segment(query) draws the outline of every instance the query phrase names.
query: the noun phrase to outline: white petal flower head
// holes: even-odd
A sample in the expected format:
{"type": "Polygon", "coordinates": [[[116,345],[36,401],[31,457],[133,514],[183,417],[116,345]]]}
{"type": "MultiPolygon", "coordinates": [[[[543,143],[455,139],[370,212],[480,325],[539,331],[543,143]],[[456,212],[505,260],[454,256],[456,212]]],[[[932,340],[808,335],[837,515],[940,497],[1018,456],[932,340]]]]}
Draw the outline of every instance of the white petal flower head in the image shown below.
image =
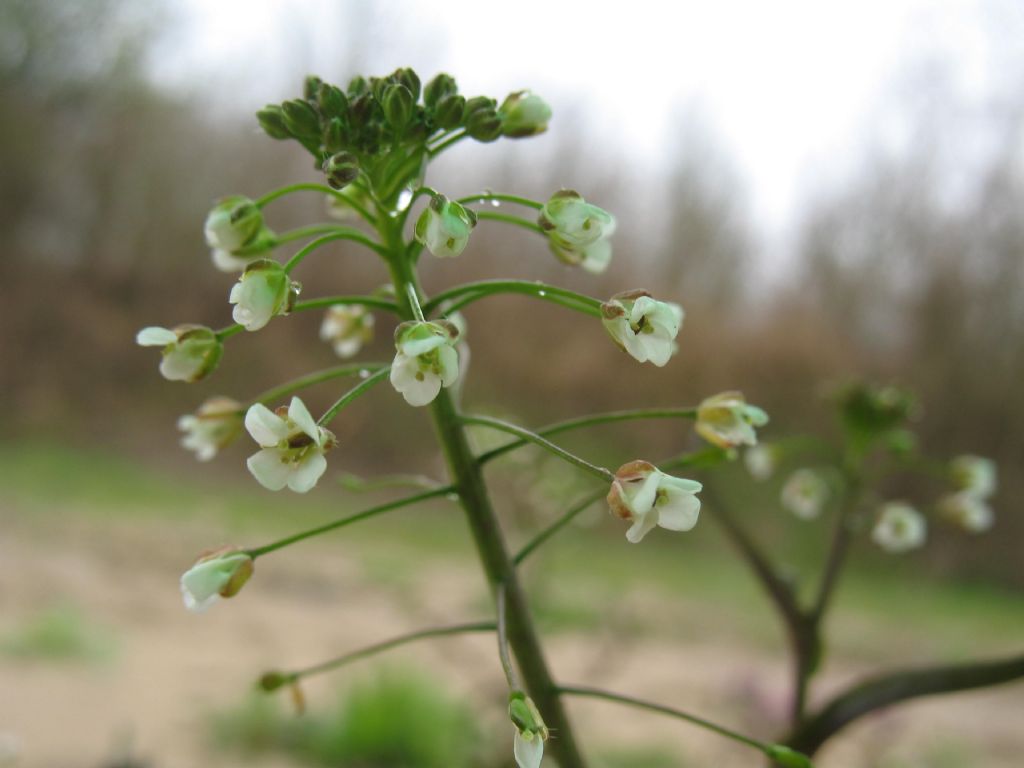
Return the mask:
{"type": "Polygon", "coordinates": [[[664,366],[676,350],[675,339],[683,322],[684,314],[682,307],[675,303],[656,301],[645,291],[639,290],[617,294],[601,306],[602,320],[604,326],[617,345],[641,363],[650,362],[659,367],[664,366]]]}
{"type": "Polygon", "coordinates": [[[504,136],[512,138],[528,137],[542,133],[546,130],[552,115],[552,111],[549,105],[540,97],[528,90],[522,90],[510,94],[498,109],[498,114],[502,122],[502,132],[504,136]]]}
{"type": "Polygon", "coordinates": [[[938,511],[944,518],[967,532],[980,533],[988,530],[994,525],[994,512],[985,499],[973,493],[965,491],[946,496],[938,502],[938,511]]]}
{"type": "Polygon", "coordinates": [[[301,287],[292,281],[281,265],[274,261],[266,259],[258,259],[248,265],[237,283],[232,287],[229,297],[229,303],[234,304],[233,315],[235,322],[244,326],[247,331],[255,331],[264,327],[273,316],[286,314],[290,311],[301,287]]]}
{"type": "Polygon", "coordinates": [[[223,346],[213,331],[206,327],[194,325],[184,325],[171,329],[156,327],[148,327],[139,331],[136,337],[136,343],[142,346],[155,346],[162,347],[162,358],[159,368],[161,375],[168,380],[176,381],[195,382],[205,377],[215,369],[223,353],[223,346]]]}
{"type": "Polygon", "coordinates": [[[238,593],[252,574],[254,569],[253,560],[250,555],[232,548],[228,548],[205,554],[187,571],[181,576],[180,585],[184,603],[187,609],[194,612],[203,612],[221,597],[232,597],[238,593]]]}
{"type": "Polygon", "coordinates": [[[715,395],[704,400],[698,407],[697,412],[696,431],[706,440],[716,446],[727,449],[743,445],[752,446],[757,444],[756,428],[764,426],[768,421],[768,415],[761,409],[746,402],[741,392],[730,391],[715,395]]]}
{"type": "Polygon", "coordinates": [[[459,357],[455,347],[460,333],[453,323],[444,320],[433,322],[416,321],[403,323],[396,329],[395,337],[397,353],[390,370],[390,382],[411,406],[422,406],[431,403],[443,387],[451,387],[459,378],[459,357]]]}
{"type": "Polygon", "coordinates": [[[539,226],[547,233],[553,244],[565,250],[570,251],[588,246],[613,235],[616,226],[615,219],[611,214],[596,206],[585,202],[584,198],[575,190],[561,190],[553,195],[543,207],[538,219],[539,226]]]}
{"type": "Polygon", "coordinates": [[[374,317],[365,307],[357,305],[347,306],[340,305],[331,307],[326,312],[320,328],[320,339],[331,344],[336,354],[343,359],[351,358],[373,339],[374,317]]]}
{"type": "Polygon", "coordinates": [[[302,401],[294,396],[287,410],[282,407],[275,412],[258,403],[250,407],[245,416],[245,427],[262,449],[247,460],[249,470],[261,485],[270,490],[277,491],[286,487],[298,493],[304,493],[313,488],[326,469],[327,463],[323,454],[335,445],[335,438],[332,433],[317,424],[302,401]]]}
{"type": "Polygon", "coordinates": [[[253,245],[264,230],[264,223],[261,210],[252,200],[243,196],[235,195],[224,198],[217,203],[207,216],[204,226],[204,232],[207,244],[213,249],[217,249],[232,253],[239,251],[253,245]]]}
{"type": "Polygon", "coordinates": [[[777,463],[776,448],[767,445],[757,444],[746,449],[743,456],[746,469],[755,480],[762,481],[769,479],[774,473],[777,463]]]}
{"type": "Polygon", "coordinates": [[[795,471],[787,480],[783,486],[781,493],[781,502],[784,507],[800,519],[809,520],[818,517],[821,513],[829,497],[829,488],[825,480],[814,470],[803,468],[795,471]]]}
{"type": "Polygon", "coordinates": [[[619,517],[633,523],[625,535],[630,543],[638,543],[656,526],[675,531],[689,531],[697,524],[701,502],[696,494],[703,488],[699,482],[667,475],[648,462],[637,460],[626,464],[618,469],[607,498],[611,511],[619,517]]]}
{"type": "Polygon", "coordinates": [[[593,274],[599,274],[604,272],[610,264],[612,255],[612,246],[609,239],[605,238],[588,245],[570,248],[562,246],[553,239],[549,240],[550,247],[558,260],[570,266],[579,266],[593,274]]]}
{"type": "Polygon", "coordinates": [[[927,531],[927,524],[923,515],[908,504],[897,502],[890,502],[883,506],[871,533],[872,540],[884,550],[894,553],[901,553],[922,546],[925,542],[927,531]]]}
{"type": "Polygon", "coordinates": [[[997,468],[995,462],[986,458],[970,455],[965,455],[955,458],[950,465],[950,471],[955,488],[959,491],[971,494],[982,499],[987,499],[995,493],[997,486],[997,468]]]}
{"type": "Polygon", "coordinates": [[[468,243],[471,233],[477,222],[476,214],[444,196],[439,194],[433,197],[429,205],[418,218],[415,230],[415,239],[427,247],[433,255],[440,258],[457,256],[462,253],[468,243]]]}
{"type": "Polygon", "coordinates": [[[549,732],[534,702],[520,690],[510,692],[509,701],[509,715],[516,729],[514,740],[514,755],[518,768],[539,768],[543,757],[544,743],[549,737],[549,732]]]}
{"type": "Polygon", "coordinates": [[[216,397],[205,401],[195,413],[181,416],[178,421],[178,429],[185,433],[181,441],[182,446],[194,452],[200,461],[209,461],[223,448],[235,439],[242,430],[244,405],[230,398],[216,397]]]}
{"type": "Polygon", "coordinates": [[[245,270],[255,257],[240,256],[223,249],[216,248],[211,250],[211,261],[214,267],[219,271],[226,273],[239,273],[245,270]]]}

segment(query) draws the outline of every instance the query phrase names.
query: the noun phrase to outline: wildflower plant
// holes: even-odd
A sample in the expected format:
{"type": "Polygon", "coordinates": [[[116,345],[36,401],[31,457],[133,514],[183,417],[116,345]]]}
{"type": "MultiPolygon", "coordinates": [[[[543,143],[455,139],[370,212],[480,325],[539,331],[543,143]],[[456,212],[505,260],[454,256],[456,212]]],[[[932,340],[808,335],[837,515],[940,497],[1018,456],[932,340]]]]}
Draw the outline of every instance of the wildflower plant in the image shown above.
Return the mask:
{"type": "MultiPolygon", "coordinates": [[[[495,279],[454,285],[428,297],[419,281],[419,263],[424,257],[455,258],[470,250],[476,228],[509,224],[535,232],[558,261],[596,273],[608,267],[616,219],[574,190],[554,190],[546,202],[506,193],[442,193],[426,184],[430,163],[462,142],[526,138],[546,131],[552,111],[537,94],[518,90],[501,102],[485,96],[465,97],[452,77],[441,73],[425,84],[408,68],[384,77],[355,77],[344,89],[310,76],[300,97],[259,110],[258,123],[272,139],[296,142],[313,157],[323,181],[291,184],[254,199],[234,194],[215,203],[204,228],[215,266],[240,275],[228,298],[235,323],[217,331],[197,326],[142,329],[136,341],[162,349],[161,373],[170,380],[196,381],[213,373],[231,336],[285,322],[293,312],[326,311],[319,333],[342,358],[356,357],[374,329],[394,327],[395,357],[386,363],[352,362],[300,376],[247,401],[214,398],[180,420],[184,445],[205,461],[246,431],[256,444],[247,464],[256,481],[270,491],[306,493],[334,466],[342,468],[348,447],[329,430],[332,422],[361,395],[388,380],[397,393],[393,408],[428,408],[449,474],[449,481],[261,546],[232,548],[203,556],[180,580],[186,607],[200,611],[220,599],[234,597],[254,573],[254,562],[283,548],[387,512],[434,499],[456,499],[465,514],[494,603],[493,617],[422,629],[300,670],[267,672],[261,679],[263,689],[296,688],[301,679],[408,642],[469,632],[493,632],[507,683],[514,756],[520,768],[538,768],[549,752],[562,768],[579,768],[586,764],[562,700],[568,696],[589,696],[678,717],[746,745],[779,765],[806,766],[817,742],[805,734],[803,689],[821,654],[819,626],[838,571],[830,566],[820,599],[811,611],[804,609],[738,524],[717,508],[792,628],[800,655],[800,689],[791,744],[766,743],[680,710],[598,689],[557,683],[549,666],[516,568],[584,509],[605,497],[613,514],[631,524],[623,533],[629,542],[688,531],[698,524],[707,484],[676,475],[709,470],[757,444],[757,429],[767,425],[768,415],[735,391],[710,396],[696,407],[629,410],[577,417],[533,430],[491,417],[462,411],[455,397],[469,355],[466,307],[495,295],[515,293],[590,317],[596,339],[607,334],[624,353],[622,365],[668,364],[685,316],[678,302],[631,289],[603,299],[535,281],[495,279]],[[487,462],[525,445],[537,445],[597,482],[597,488],[513,552],[508,549],[482,471],[487,462]],[[618,471],[599,466],[553,442],[556,435],[601,424],[636,419],[692,420],[706,447],[657,462],[625,456],[618,471]],[[380,257],[386,288],[367,295],[335,294],[314,285],[309,299],[294,276],[307,257],[334,241],[349,241],[380,257]],[[304,190],[328,197],[332,220],[277,233],[264,220],[275,200],[304,190]],[[309,386],[357,378],[326,411],[315,418],[298,394],[309,386]],[[486,428],[508,436],[506,443],[475,454],[466,428],[486,428]],[[494,202],[506,203],[522,213],[495,212],[494,202]],[[301,243],[289,256],[283,249],[301,243]]],[[[852,417],[852,458],[845,462],[847,509],[861,509],[859,464],[880,437],[897,430],[905,414],[878,413],[873,400],[852,417]]],[[[948,517],[978,522],[977,509],[994,487],[991,469],[977,463],[957,465],[948,517]]],[[[906,505],[882,513],[874,539],[896,551],[919,545],[923,530],[906,505]]],[[[834,502],[827,479],[811,473],[790,493],[807,519],[834,502]]],[[[765,478],[780,460],[773,450],[750,464],[765,478]]],[[[846,547],[852,510],[843,513],[833,549],[846,547]]]]}

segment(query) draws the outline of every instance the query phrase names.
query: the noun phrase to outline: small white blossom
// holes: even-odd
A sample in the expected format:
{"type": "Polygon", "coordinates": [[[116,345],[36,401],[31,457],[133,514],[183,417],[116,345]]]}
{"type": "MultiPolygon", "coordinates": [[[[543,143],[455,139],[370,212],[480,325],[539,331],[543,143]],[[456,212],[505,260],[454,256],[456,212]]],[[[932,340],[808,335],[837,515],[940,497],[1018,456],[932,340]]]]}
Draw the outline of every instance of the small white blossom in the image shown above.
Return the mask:
{"type": "Polygon", "coordinates": [[[204,233],[207,244],[212,248],[231,252],[235,252],[252,244],[262,232],[264,223],[262,213],[257,205],[247,197],[236,195],[224,198],[217,203],[207,216],[204,226],[204,233]]]}
{"type": "Polygon", "coordinates": [[[498,109],[498,114],[502,121],[502,132],[506,137],[517,138],[533,136],[544,132],[552,115],[552,111],[550,107],[542,98],[527,90],[522,90],[510,94],[498,109]]]}
{"type": "Polygon", "coordinates": [[[249,554],[233,549],[225,549],[210,553],[201,557],[179,580],[184,603],[187,609],[194,612],[203,612],[221,597],[231,597],[238,593],[252,574],[254,567],[253,560],[249,554]]]}
{"type": "Polygon", "coordinates": [[[997,470],[995,462],[986,458],[970,455],[965,455],[955,458],[950,464],[950,471],[955,488],[959,491],[973,495],[981,499],[987,499],[995,493],[997,486],[997,470]]]}
{"type": "Polygon", "coordinates": [[[757,444],[756,428],[768,423],[768,415],[761,409],[746,402],[741,392],[730,391],[715,395],[704,400],[698,407],[697,412],[696,431],[709,442],[719,447],[728,449],[744,445],[753,446],[757,444]]]}
{"type": "Polygon", "coordinates": [[[625,464],[615,472],[615,479],[607,496],[607,501],[612,512],[621,518],[634,523],[625,535],[631,543],[638,543],[656,526],[675,531],[688,531],[697,524],[701,502],[696,495],[703,487],[699,482],[667,475],[648,462],[639,460],[625,464]]]}
{"type": "Polygon", "coordinates": [[[774,473],[777,461],[775,447],[759,444],[748,447],[744,453],[743,458],[747,470],[755,480],[762,481],[769,479],[774,473]]]}
{"type": "Polygon", "coordinates": [[[302,494],[313,488],[326,469],[327,464],[324,453],[335,445],[334,434],[316,424],[303,402],[295,396],[286,411],[282,406],[276,413],[258,403],[249,408],[245,417],[245,427],[262,450],[248,458],[247,466],[257,481],[267,489],[276,491],[287,487],[302,494]]]}
{"type": "Polygon", "coordinates": [[[177,424],[179,430],[185,433],[181,441],[183,447],[194,452],[200,461],[210,461],[219,450],[234,440],[241,431],[243,420],[242,414],[243,408],[242,404],[230,398],[217,397],[208,400],[201,405],[194,414],[188,414],[180,417],[177,424]]]}
{"type": "Polygon", "coordinates": [[[518,768],[539,768],[543,759],[544,743],[549,737],[549,731],[533,701],[521,691],[511,691],[509,698],[509,715],[516,729],[514,740],[514,755],[518,768]]]}
{"type": "Polygon", "coordinates": [[[938,511],[944,518],[966,531],[973,533],[978,533],[986,531],[994,525],[994,513],[986,500],[968,491],[962,491],[957,493],[948,495],[938,502],[938,511]]]}
{"type": "Polygon", "coordinates": [[[365,307],[358,305],[340,305],[330,307],[326,312],[320,328],[320,340],[331,343],[336,354],[343,359],[351,358],[359,352],[363,346],[373,340],[374,316],[365,307]]]}
{"type": "Polygon", "coordinates": [[[148,327],[139,331],[136,337],[136,343],[142,346],[155,346],[162,347],[162,358],[159,368],[161,375],[168,380],[194,382],[203,378],[215,369],[223,352],[222,344],[211,329],[195,325],[184,325],[171,329],[156,327],[148,327]]]}
{"type": "Polygon", "coordinates": [[[517,730],[514,737],[514,755],[518,768],[540,768],[542,761],[544,749],[544,740],[536,733],[524,733],[517,730]]]}
{"type": "Polygon", "coordinates": [[[416,240],[426,246],[432,255],[439,257],[453,257],[462,253],[468,243],[470,235],[477,222],[476,214],[442,195],[435,195],[428,206],[418,218],[414,233],[416,240]]]}
{"type": "Polygon", "coordinates": [[[235,322],[244,326],[247,331],[255,331],[264,327],[274,316],[288,313],[299,291],[299,286],[292,282],[282,266],[273,260],[259,259],[249,264],[229,294],[229,302],[235,305],[232,313],[235,322]]]}
{"type": "Polygon", "coordinates": [[[548,234],[551,250],[560,261],[571,266],[581,266],[591,273],[602,273],[611,261],[612,249],[609,239],[616,229],[615,217],[602,209],[587,202],[574,190],[560,190],[544,206],[538,219],[539,226],[548,234]]]}
{"type": "Polygon", "coordinates": [[[927,523],[922,514],[908,504],[897,502],[891,502],[884,505],[872,530],[871,537],[876,544],[887,551],[894,553],[899,553],[923,546],[927,532],[927,523]]]}
{"type": "Polygon", "coordinates": [[[818,517],[821,513],[829,497],[829,489],[825,480],[814,470],[803,468],[795,471],[787,480],[783,486],[781,493],[781,504],[788,510],[801,519],[808,520],[818,517]]]}
{"type": "Polygon", "coordinates": [[[683,322],[684,314],[682,307],[675,303],[656,301],[645,291],[631,291],[615,295],[601,306],[602,322],[615,343],[639,362],[650,362],[659,367],[664,366],[676,350],[675,339],[683,322]]]}
{"type": "Polygon", "coordinates": [[[416,321],[401,324],[395,331],[397,353],[390,370],[390,382],[411,406],[423,406],[433,401],[442,387],[449,387],[458,380],[459,370],[458,354],[454,346],[458,338],[458,329],[448,321],[429,322],[416,321]]]}

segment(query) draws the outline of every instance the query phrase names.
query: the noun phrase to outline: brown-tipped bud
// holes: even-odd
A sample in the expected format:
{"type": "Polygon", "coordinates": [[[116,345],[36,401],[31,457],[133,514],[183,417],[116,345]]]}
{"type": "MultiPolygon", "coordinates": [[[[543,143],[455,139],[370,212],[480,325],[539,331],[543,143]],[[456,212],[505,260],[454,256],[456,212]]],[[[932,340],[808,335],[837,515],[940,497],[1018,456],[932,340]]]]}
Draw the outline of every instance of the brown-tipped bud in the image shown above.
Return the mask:
{"type": "Polygon", "coordinates": [[[343,118],[347,115],[348,107],[348,99],[344,93],[334,85],[322,83],[318,90],[316,98],[321,111],[327,118],[343,118]]]}
{"type": "Polygon", "coordinates": [[[440,73],[427,83],[423,91],[424,102],[428,109],[432,109],[439,105],[441,101],[447,97],[455,95],[458,91],[456,81],[449,75],[444,73],[440,73]]]}
{"type": "Polygon", "coordinates": [[[445,130],[450,130],[457,127],[462,123],[466,108],[466,101],[464,97],[457,94],[453,94],[442,98],[435,107],[434,116],[435,121],[439,127],[445,130]]]}
{"type": "Polygon", "coordinates": [[[257,119],[261,127],[267,135],[274,139],[282,140],[291,138],[291,134],[286,124],[282,108],[277,105],[269,105],[263,109],[259,110],[256,114],[257,119]]]}
{"type": "Polygon", "coordinates": [[[658,472],[657,468],[649,462],[642,460],[635,460],[621,466],[615,473],[615,480],[612,484],[606,499],[610,509],[614,514],[624,520],[633,520],[634,512],[630,505],[625,489],[628,486],[643,482],[653,472],[658,472]]]}
{"type": "Polygon", "coordinates": [[[318,114],[311,104],[304,100],[294,99],[283,103],[282,108],[285,123],[292,135],[301,138],[320,138],[320,122],[318,114]]]}
{"type": "Polygon", "coordinates": [[[289,684],[294,681],[294,676],[278,671],[269,671],[261,676],[257,684],[260,689],[268,693],[277,690],[285,685],[289,684]]]}
{"type": "Polygon", "coordinates": [[[358,159],[352,154],[348,152],[340,152],[327,159],[324,164],[324,170],[327,175],[327,179],[330,186],[336,189],[341,189],[351,183],[358,177],[360,170],[358,159]]]}
{"type": "Polygon", "coordinates": [[[421,82],[419,77],[413,69],[407,67],[397,69],[391,76],[393,81],[400,84],[406,88],[412,96],[413,103],[419,100],[421,89],[421,82]]]}

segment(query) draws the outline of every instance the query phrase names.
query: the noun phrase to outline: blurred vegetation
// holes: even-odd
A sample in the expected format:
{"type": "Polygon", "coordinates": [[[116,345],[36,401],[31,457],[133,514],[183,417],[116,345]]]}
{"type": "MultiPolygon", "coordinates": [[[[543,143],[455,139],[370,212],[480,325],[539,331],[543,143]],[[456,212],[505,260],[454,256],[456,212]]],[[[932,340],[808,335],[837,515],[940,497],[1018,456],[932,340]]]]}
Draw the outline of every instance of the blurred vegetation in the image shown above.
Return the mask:
{"type": "Polygon", "coordinates": [[[74,605],[60,604],[40,611],[23,625],[0,636],[0,653],[25,660],[60,661],[64,660],[93,661],[105,661],[110,659],[115,651],[114,639],[107,632],[95,625],[74,605]]]}
{"type": "MultiPolygon", "coordinates": [[[[536,149],[507,143],[467,169],[443,160],[433,186],[466,194],[483,185],[544,198],[570,177],[587,197],[621,217],[612,269],[601,278],[565,271],[530,234],[481,225],[463,259],[425,264],[425,287],[502,274],[558,281],[600,297],[626,285],[646,285],[681,299],[688,312],[679,358],[664,376],[635,366],[620,376],[622,357],[592,322],[512,296],[469,310],[473,362],[466,398],[471,407],[500,407],[529,424],[609,407],[692,403],[717,390],[738,387],[773,415],[767,435],[830,428],[830,415],[817,399],[823,384],[855,373],[908,386],[921,394],[921,440],[932,455],[973,452],[995,458],[1003,471],[996,534],[971,540],[939,534],[920,561],[934,573],[976,575],[1024,585],[1019,556],[1024,520],[1011,501],[1024,495],[1024,401],[1016,393],[1024,371],[1024,168],[1020,154],[1024,97],[967,108],[940,81],[927,87],[930,102],[905,106],[906,139],[900,152],[869,147],[858,171],[821,190],[796,224],[791,250],[769,265],[736,172],[700,124],[681,113],[678,145],[667,147],[664,179],[637,178],[626,155],[601,148],[600,163],[575,129],[572,104],[558,110],[550,133],[536,149]],[[966,134],[986,136],[986,151],[969,167],[949,161],[966,134]],[[537,349],[557,327],[559,364],[537,365],[537,349]]],[[[318,317],[297,316],[230,343],[224,366],[211,380],[187,389],[156,377],[154,354],[131,343],[142,325],[196,321],[219,327],[228,319],[226,295],[233,278],[212,271],[200,227],[212,200],[233,191],[255,195],[283,183],[316,178],[307,160],[211,105],[209,94],[174,94],[154,88],[146,78],[146,56],[170,22],[160,1],[93,0],[71,4],[48,0],[9,0],[0,7],[0,85],[6,102],[0,120],[0,280],[5,287],[0,336],[4,435],[17,445],[28,435],[57,435],[66,444],[134,452],[155,464],[186,465],[192,458],[174,450],[173,420],[211,394],[247,395],[289,376],[331,364],[331,350],[315,341],[318,317]]],[[[346,415],[337,457],[352,471],[438,472],[439,464],[424,450],[429,422],[376,393],[346,415]]],[[[387,276],[355,249],[337,246],[302,265],[306,295],[374,289],[387,276]]],[[[602,431],[593,450],[659,454],[682,447],[671,431],[631,427],[602,431]]],[[[321,200],[299,196],[275,204],[269,219],[277,229],[322,218],[321,200]]],[[[347,51],[326,79],[344,81],[355,63],[374,70],[369,44],[347,51]]],[[[528,480],[505,479],[510,514],[535,515],[521,493],[528,480]]],[[[391,336],[383,327],[367,358],[389,357],[391,336]]],[[[314,407],[333,398],[323,387],[310,398],[314,407]]],[[[201,479],[223,470],[203,467],[190,470],[201,479]]]]}

